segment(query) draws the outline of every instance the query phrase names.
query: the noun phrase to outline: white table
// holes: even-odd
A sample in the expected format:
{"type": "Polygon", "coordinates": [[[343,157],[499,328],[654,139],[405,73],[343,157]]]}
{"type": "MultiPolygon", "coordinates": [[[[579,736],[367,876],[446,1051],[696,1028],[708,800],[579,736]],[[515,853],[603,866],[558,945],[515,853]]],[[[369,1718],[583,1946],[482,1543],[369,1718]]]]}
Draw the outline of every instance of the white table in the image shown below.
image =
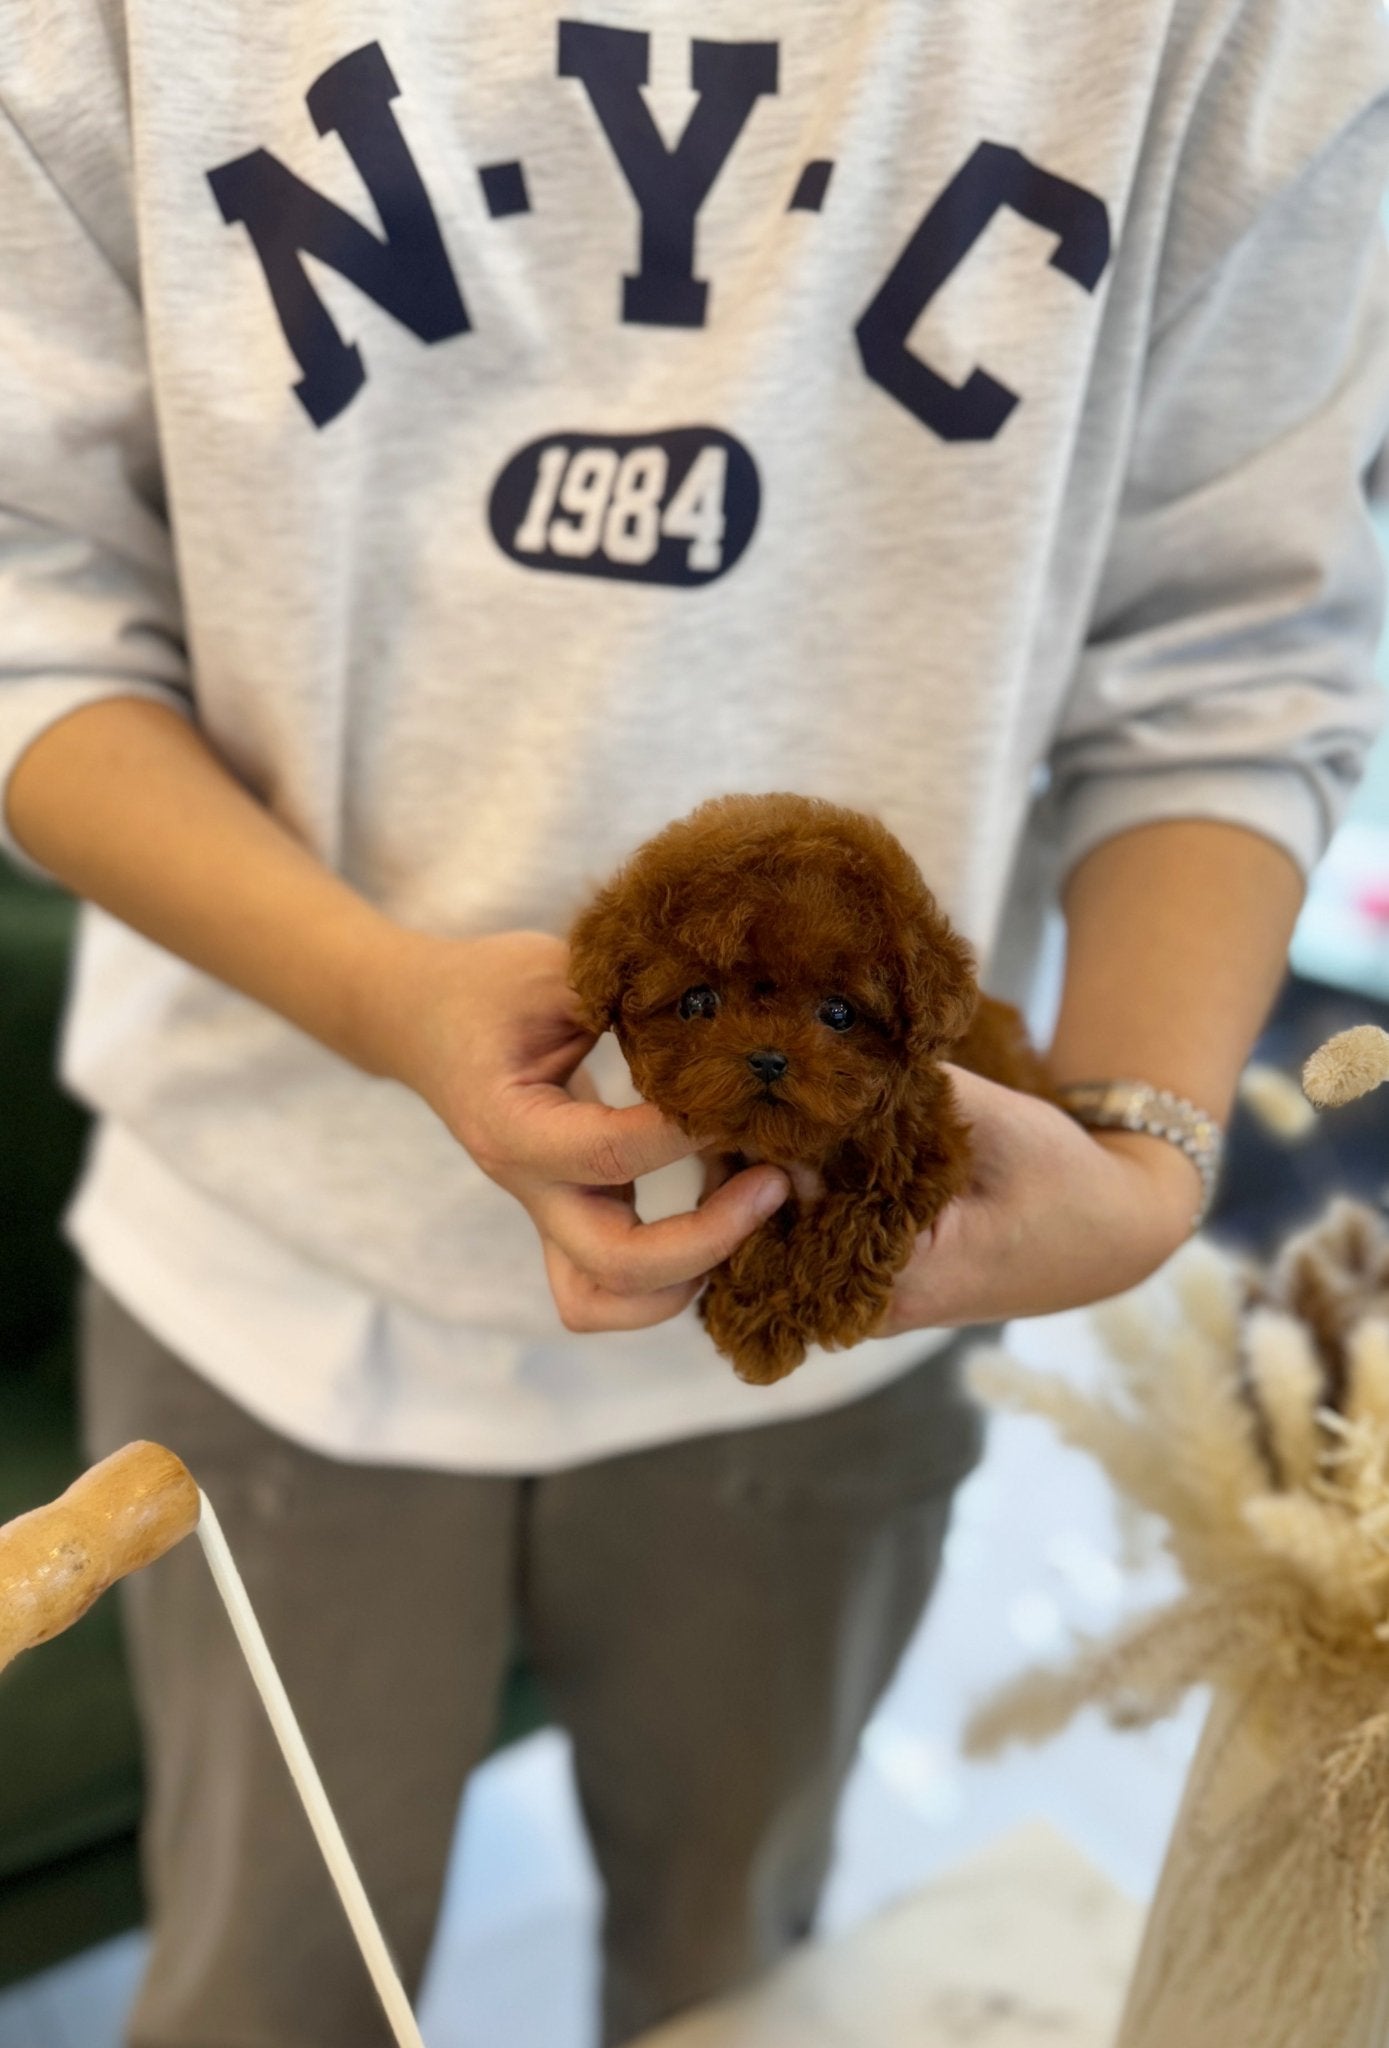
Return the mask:
{"type": "Polygon", "coordinates": [[[809,1946],[748,1992],[666,2025],[647,2037],[640,2048],[1111,2048],[1144,1916],[1054,1830],[1038,1822],[1017,1830],[866,1925],[834,1941],[809,1946]]]}

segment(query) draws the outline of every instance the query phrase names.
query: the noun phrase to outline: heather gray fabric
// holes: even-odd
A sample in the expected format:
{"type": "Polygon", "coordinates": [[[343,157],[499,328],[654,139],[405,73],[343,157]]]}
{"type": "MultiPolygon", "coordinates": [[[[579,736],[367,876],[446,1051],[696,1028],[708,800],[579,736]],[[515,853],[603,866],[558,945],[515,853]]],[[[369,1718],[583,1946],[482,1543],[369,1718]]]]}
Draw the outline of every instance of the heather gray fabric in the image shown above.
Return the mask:
{"type": "MultiPolygon", "coordinates": [[[[140,1435],[168,1443],[185,1458],[214,1503],[372,1900],[409,1983],[416,1983],[428,1948],[456,1806],[466,1773],[485,1751],[518,1617],[558,1717],[573,1737],[579,1787],[606,1891],[606,2039],[615,2043],[766,1965],[808,1930],[829,1854],[834,1808],[862,1726],[924,1605],[937,1568],[954,1486],[978,1455],[979,1419],[957,1392],[958,1343],[876,1395],[807,1421],[707,1437],[531,1481],[346,1466],[291,1446],[228,1403],[89,1280],[82,1295],[87,1448],[94,1458],[140,1435]]],[[[148,1745],[150,1796],[146,1844],[155,1947],[129,2039],[141,2048],[377,2048],[384,2024],[196,1546],[188,1543],[125,1585],[127,1622],[148,1745]]]]}
{"type": "MultiPolygon", "coordinates": [[[[583,23],[534,0],[324,0],[310,8],[269,0],[16,0],[0,58],[0,776],[47,723],[107,692],[136,690],[189,712],[251,789],[329,864],[405,923],[456,934],[566,924],[588,889],[643,837],[712,792],[790,786],[879,812],[987,957],[1016,865],[1045,840],[1058,869],[1127,824],[1189,814],[1243,823],[1312,863],[1352,787],[1381,706],[1371,673],[1382,578],[1359,483],[1385,433],[1389,351],[1379,199],[1389,174],[1386,23],[1372,0],[761,0],[617,0],[583,23]]],[[[192,1309],[228,1219],[264,1241],[244,1286],[265,1288],[275,1253],[341,1285],[339,1326],[381,1304],[500,1344],[557,1335],[533,1228],[409,1092],[359,1073],[277,1019],[93,911],[86,914],[62,1061],[67,1084],[173,1178],[119,1284],[210,1373],[192,1309]]],[[[453,1419],[426,1420],[421,1350],[406,1325],[322,1346],[322,1377],[367,1404],[384,1357],[403,1458],[456,1464],[553,1462],[595,1390],[591,1350],[568,1348],[564,1390],[530,1435],[520,1352],[483,1388],[460,1364],[453,1419]],[[472,1414],[512,1374],[505,1449],[485,1457],[472,1414]]],[[[727,1381],[691,1322],[628,1405],[577,1432],[591,1447],[724,1425],[727,1381]]],[[[84,1254],[113,1275],[135,1152],[85,1213],[84,1254]]],[[[218,1381],[269,1414],[278,1380],[247,1342],[218,1381]]],[[[328,1402],[297,1427],[327,1447],[359,1448],[328,1402]]],[[[785,1402],[845,1399],[850,1383],[810,1371],[785,1402]]]]}

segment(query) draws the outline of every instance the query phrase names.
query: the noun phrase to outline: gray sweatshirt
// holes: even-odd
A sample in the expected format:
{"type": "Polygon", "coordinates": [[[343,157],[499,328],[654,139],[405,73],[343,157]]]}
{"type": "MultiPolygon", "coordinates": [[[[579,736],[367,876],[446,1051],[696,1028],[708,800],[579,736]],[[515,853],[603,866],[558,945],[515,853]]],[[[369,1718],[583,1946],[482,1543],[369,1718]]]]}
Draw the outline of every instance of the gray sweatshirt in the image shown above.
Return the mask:
{"type": "MultiPolygon", "coordinates": [[[[715,791],[790,787],[874,810],[906,841],[953,917],[988,958],[1023,850],[1045,843],[1059,872],[1117,829],[1191,815],[1245,824],[1312,864],[1352,787],[1381,708],[1371,673],[1381,582],[1359,482],[1389,426],[1389,326],[1377,205],[1389,175],[1386,28],[1371,0],[627,0],[557,9],[539,1],[9,0],[0,57],[0,780],[44,726],[103,695],[135,692],[186,711],[248,788],[348,882],[405,924],[460,936],[525,925],[561,932],[589,888],[645,835],[715,791]]],[[[62,1053],[65,1082],[198,1209],[339,1290],[452,1330],[548,1342],[557,1330],[530,1224],[403,1087],[364,1076],[264,1010],[88,909],[62,1053]]],[[[145,1232],[148,1291],[195,1292],[202,1252],[172,1225],[145,1232]]],[[[725,1378],[690,1325],[679,1339],[693,1392],[650,1434],[699,1427],[725,1378]]],[[[116,1172],[85,1210],[94,1241],[121,1221],[116,1172]]],[[[467,1439],[467,1347],[453,1393],[467,1439]]]]}

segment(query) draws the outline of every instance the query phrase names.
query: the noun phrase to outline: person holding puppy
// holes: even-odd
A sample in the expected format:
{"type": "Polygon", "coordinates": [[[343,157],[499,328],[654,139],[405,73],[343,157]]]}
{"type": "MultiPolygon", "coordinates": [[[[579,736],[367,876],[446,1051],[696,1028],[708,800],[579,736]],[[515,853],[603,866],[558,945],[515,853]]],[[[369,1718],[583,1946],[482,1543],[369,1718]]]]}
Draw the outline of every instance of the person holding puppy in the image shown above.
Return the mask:
{"type": "MultiPolygon", "coordinates": [[[[692,1312],[702,1281],[787,1195],[782,1171],[756,1165],[699,1199],[694,1144],[650,1106],[599,1099],[561,937],[584,898],[638,842],[710,794],[793,789],[880,815],[988,968],[1017,880],[1045,858],[1065,903],[1068,963],[1048,1065],[1058,1085],[1126,1080],[1219,1123],[1278,980],[1298,903],[1380,718],[1371,669],[1382,583],[1360,482],[1389,425],[1389,327],[1377,206],[1389,172],[1389,67],[1380,12],[1353,0],[1191,0],[1041,13],[1014,0],[962,7],[616,4],[597,21],[483,0],[464,17],[412,0],[370,26],[341,0],[287,10],[264,0],[20,1],[0,51],[0,772],[10,853],[85,898],[61,1070],[99,1124],[66,1227],[85,1261],[84,1365],[90,1449],[150,1435],[181,1452],[215,1501],[406,1976],[423,1968],[460,1785],[487,1745],[517,1622],[564,1726],[607,1895],[604,2032],[613,2044],[766,1963],[809,1928],[856,1739],[929,1596],[954,1489],[979,1448],[949,1332],[1100,1299],[1151,1273],[1193,1229],[1211,1147],[1103,1128],[957,1071],[974,1175],[901,1273],[881,1332],[766,1389],[737,1382],[692,1312]],[[642,1215],[636,1184],[667,1167],[682,1187],[642,1215]]],[[[131,1588],[128,1617],[149,1747],[152,1957],[129,2035],[136,2048],[370,2042],[376,2015],[196,1560],[180,1552],[131,1588]]]]}

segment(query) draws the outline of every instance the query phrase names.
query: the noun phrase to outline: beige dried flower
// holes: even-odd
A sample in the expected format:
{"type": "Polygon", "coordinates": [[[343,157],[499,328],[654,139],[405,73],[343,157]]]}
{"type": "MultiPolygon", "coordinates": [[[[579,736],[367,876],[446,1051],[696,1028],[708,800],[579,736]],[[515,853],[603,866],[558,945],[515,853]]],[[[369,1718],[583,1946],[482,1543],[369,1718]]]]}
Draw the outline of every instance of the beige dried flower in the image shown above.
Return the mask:
{"type": "MultiPolygon", "coordinates": [[[[1070,1670],[1027,1673],[977,1712],[965,1736],[973,1754],[1055,1732],[1081,1704],[1100,1703],[1117,1726],[1164,1716],[1194,1684],[1214,1684],[1237,1708],[1234,1725],[1274,1732],[1283,1762],[1264,1791],[1202,1839],[1204,1912],[1185,1916],[1190,1942],[1228,1941],[1232,1953],[1284,1956],[1274,2005],[1256,1980],[1234,1982],[1228,1967],[1205,1973],[1262,2048],[1308,2048],[1300,2018],[1338,1973],[1353,1981],[1368,1937],[1389,1912],[1389,1347],[1389,1227],[1374,1209],[1340,1199],[1263,1271],[1253,1271],[1197,1243],[1166,1274],[1094,1318],[1120,1340],[1100,1388],[1027,1371],[995,1352],[970,1377],[984,1399],[1047,1418],[1104,1464],[1122,1494],[1159,1517],[1186,1591],[1109,1642],[1080,1644],[1070,1670]]],[[[1206,1791],[1197,1782],[1194,1827],[1202,1828],[1206,1791]]],[[[1195,1972],[1204,1960],[1193,1952],[1172,1963],[1195,1972]]]]}
{"type": "Polygon", "coordinates": [[[1309,1328],[1289,1315],[1266,1309],[1255,1309],[1249,1317],[1246,1351],[1248,1382],[1266,1427],[1266,1445],[1278,1477],[1288,1486],[1305,1486],[1314,1478],[1325,1441],[1317,1415],[1326,1397],[1326,1379],[1309,1328]]]}
{"type": "Polygon", "coordinates": [[[1389,1034],[1375,1025],[1357,1026],[1334,1036],[1313,1053],[1304,1066],[1302,1080],[1307,1099],[1318,1108],[1340,1107],[1362,1096],[1389,1079],[1389,1034]]]}
{"type": "Polygon", "coordinates": [[[1384,1433],[1389,1441],[1389,1322],[1371,1317],[1356,1326],[1348,1342],[1349,1363],[1347,1412],[1352,1420],[1361,1421],[1384,1433]]]}
{"type": "Polygon", "coordinates": [[[1240,1101],[1271,1135],[1287,1144],[1296,1144],[1307,1138],[1316,1127],[1316,1110],[1293,1078],[1274,1065],[1262,1062],[1249,1062],[1240,1077],[1238,1091],[1240,1101]]]}

